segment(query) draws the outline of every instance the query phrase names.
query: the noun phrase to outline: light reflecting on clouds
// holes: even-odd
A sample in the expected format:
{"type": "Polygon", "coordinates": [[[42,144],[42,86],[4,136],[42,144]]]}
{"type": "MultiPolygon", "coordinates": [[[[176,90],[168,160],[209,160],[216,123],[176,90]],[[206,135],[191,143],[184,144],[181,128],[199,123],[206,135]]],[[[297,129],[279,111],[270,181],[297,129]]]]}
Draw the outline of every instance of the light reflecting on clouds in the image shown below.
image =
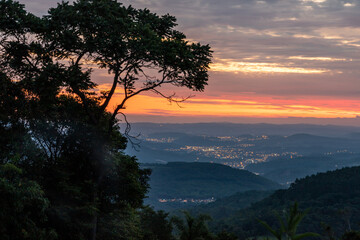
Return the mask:
{"type": "Polygon", "coordinates": [[[318,74],[327,72],[330,70],[320,69],[307,69],[303,68],[282,66],[276,63],[267,63],[245,62],[227,62],[225,63],[216,63],[211,65],[211,71],[228,72],[235,72],[233,73],[241,72],[250,73],[254,72],[267,73],[292,73],[313,74],[318,74]]]}
{"type": "MultiPolygon", "coordinates": [[[[352,0],[269,0],[265,1],[243,0],[228,0],[224,1],[212,0],[124,0],[124,5],[132,5],[137,8],[147,8],[161,15],[169,13],[177,17],[179,25],[176,29],[185,32],[191,42],[209,43],[214,51],[214,61],[211,67],[209,86],[195,98],[187,103],[185,110],[174,106],[174,110],[169,110],[167,102],[150,95],[133,99],[126,111],[133,114],[137,113],[152,114],[139,107],[147,97],[149,101],[147,105],[155,112],[173,115],[190,114],[209,115],[228,114],[236,116],[278,116],[283,117],[292,116],[315,117],[355,117],[359,115],[360,83],[360,2],[352,0]],[[243,101],[257,102],[255,104],[230,102],[243,101]],[[201,105],[197,99],[208,99],[201,105]],[[283,103],[276,103],[279,98],[283,103]]],[[[38,15],[45,14],[49,6],[56,6],[56,0],[20,0],[38,15]]],[[[95,71],[96,80],[101,84],[111,83],[111,77],[95,71]]],[[[180,89],[180,96],[191,94],[180,89]]],[[[161,88],[166,92],[175,89],[161,88]]],[[[107,85],[101,85],[105,91],[107,85]]]]}

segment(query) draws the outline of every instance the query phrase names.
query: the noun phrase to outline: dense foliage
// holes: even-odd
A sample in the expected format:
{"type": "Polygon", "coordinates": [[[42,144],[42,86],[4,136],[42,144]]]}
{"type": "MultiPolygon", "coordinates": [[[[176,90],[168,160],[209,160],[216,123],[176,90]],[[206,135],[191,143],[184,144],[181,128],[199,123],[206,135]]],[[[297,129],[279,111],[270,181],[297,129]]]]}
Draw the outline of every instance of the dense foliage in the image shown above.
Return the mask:
{"type": "MultiPolygon", "coordinates": [[[[351,167],[310,176],[303,179],[297,180],[287,190],[279,190],[263,200],[253,204],[247,209],[235,211],[232,215],[218,216],[210,226],[215,230],[226,230],[234,232],[240,237],[244,237],[264,235],[268,234],[266,230],[259,224],[258,219],[265,221],[271,226],[278,227],[277,213],[283,214],[286,209],[296,201],[299,205],[299,209],[309,209],[308,213],[304,218],[298,229],[301,232],[315,232],[326,236],[331,229],[335,237],[339,237],[345,232],[358,229],[360,221],[360,188],[359,184],[360,178],[360,167],[351,167]]],[[[217,212],[218,210],[212,208],[211,212],[217,212]]],[[[224,206],[228,203],[223,202],[224,206]]]]}
{"type": "Polygon", "coordinates": [[[261,220],[258,221],[278,240],[300,240],[305,238],[314,237],[320,237],[320,235],[315,233],[310,232],[302,233],[297,233],[297,229],[299,225],[302,220],[306,215],[308,210],[301,212],[298,209],[298,204],[296,201],[293,206],[292,206],[287,210],[285,215],[284,218],[278,217],[280,227],[278,229],[274,229],[265,222],[261,220]]]}
{"type": "Polygon", "coordinates": [[[184,34],[175,30],[175,18],[169,15],[159,16],[146,9],[142,10],[126,7],[114,0],[79,0],[72,3],[64,2],[49,10],[48,16],[39,17],[27,12],[20,3],[10,0],[0,0],[0,192],[1,213],[0,218],[0,235],[2,239],[120,239],[140,239],[143,235],[138,209],[143,206],[143,200],[147,191],[149,170],[140,169],[136,158],[123,154],[127,141],[119,130],[117,116],[125,107],[127,100],[145,91],[153,91],[172,100],[157,89],[164,84],[170,84],[201,92],[207,83],[211,52],[209,46],[186,42],[184,34]],[[94,78],[95,71],[106,71],[112,83],[108,90],[101,91],[94,78]],[[110,102],[118,88],[122,88],[123,98],[110,112],[110,102]]]}
{"type": "Polygon", "coordinates": [[[226,232],[227,231],[222,231],[217,234],[214,234],[208,230],[207,221],[211,221],[211,217],[204,214],[200,214],[196,216],[192,216],[189,212],[183,210],[183,218],[177,217],[173,217],[172,220],[176,230],[176,234],[179,240],[235,240],[238,238],[234,234],[226,232]]]}

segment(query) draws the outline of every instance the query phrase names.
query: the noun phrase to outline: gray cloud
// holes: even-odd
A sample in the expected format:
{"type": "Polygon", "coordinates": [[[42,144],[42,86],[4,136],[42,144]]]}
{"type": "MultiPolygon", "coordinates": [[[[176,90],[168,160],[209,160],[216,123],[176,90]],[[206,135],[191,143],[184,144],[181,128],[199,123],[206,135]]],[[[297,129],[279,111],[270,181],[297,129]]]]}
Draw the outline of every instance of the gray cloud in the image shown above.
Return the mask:
{"type": "MultiPolygon", "coordinates": [[[[218,63],[230,60],[236,62],[262,63],[277,64],[282,67],[312,69],[323,69],[328,72],[321,74],[281,73],[224,73],[216,72],[211,74],[211,79],[206,93],[210,95],[232,95],[238,92],[248,92],[282,97],[289,96],[324,96],[338,98],[357,98],[360,93],[360,67],[360,2],[353,0],[268,0],[264,1],[250,0],[226,0],[222,1],[214,0],[125,0],[124,5],[132,5],[137,8],[147,8],[159,14],[169,13],[176,16],[179,24],[178,29],[186,33],[188,39],[210,44],[214,51],[214,62],[218,63]],[[323,58],[342,59],[333,61],[313,59],[319,57],[323,58]]],[[[48,7],[56,5],[56,0],[20,0],[27,5],[28,10],[40,15],[46,13],[48,7]]]]}

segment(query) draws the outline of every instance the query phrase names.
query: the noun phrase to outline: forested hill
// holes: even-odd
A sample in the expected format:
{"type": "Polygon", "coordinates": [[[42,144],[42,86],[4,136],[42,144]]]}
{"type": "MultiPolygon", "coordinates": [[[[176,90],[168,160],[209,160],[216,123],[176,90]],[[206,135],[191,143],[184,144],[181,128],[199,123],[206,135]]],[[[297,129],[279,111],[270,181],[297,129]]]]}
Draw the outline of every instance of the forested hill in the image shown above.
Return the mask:
{"type": "Polygon", "coordinates": [[[225,218],[218,217],[215,221],[210,224],[216,229],[225,229],[236,232],[240,236],[253,236],[266,233],[263,227],[258,223],[257,219],[261,219],[267,221],[271,226],[275,226],[278,221],[275,212],[282,212],[291,204],[296,200],[299,204],[300,208],[305,209],[310,208],[309,212],[300,225],[299,232],[304,231],[312,231],[324,234],[324,226],[329,225],[334,230],[335,234],[340,235],[350,228],[359,230],[360,216],[360,167],[351,167],[310,176],[300,180],[296,180],[287,190],[279,190],[263,200],[254,204],[249,208],[235,212],[231,217],[225,218]]]}
{"type": "Polygon", "coordinates": [[[264,191],[250,190],[252,191],[239,192],[233,195],[226,197],[218,199],[214,202],[207,204],[200,205],[188,209],[192,215],[196,216],[202,213],[205,213],[211,216],[212,219],[222,219],[232,217],[235,212],[245,208],[250,207],[254,203],[262,200],[275,192],[273,191],[264,191]]]}
{"type": "MultiPolygon", "coordinates": [[[[360,154],[356,153],[346,152],[339,152],[341,153],[327,154],[313,154],[306,156],[302,156],[290,158],[286,157],[280,157],[270,161],[247,165],[245,169],[254,172],[258,173],[266,178],[277,182],[283,184],[292,183],[296,178],[300,178],[321,172],[327,172],[325,171],[340,169],[344,167],[351,167],[360,165],[360,154]]],[[[353,146],[355,147],[355,143],[353,146]]]]}
{"type": "Polygon", "coordinates": [[[281,185],[245,170],[235,169],[224,165],[211,163],[195,163],[173,162],[166,164],[147,164],[142,167],[152,169],[152,173],[150,177],[150,187],[149,198],[147,202],[156,207],[160,207],[158,199],[199,199],[218,198],[231,195],[240,192],[251,190],[268,190],[281,188],[281,185]]]}

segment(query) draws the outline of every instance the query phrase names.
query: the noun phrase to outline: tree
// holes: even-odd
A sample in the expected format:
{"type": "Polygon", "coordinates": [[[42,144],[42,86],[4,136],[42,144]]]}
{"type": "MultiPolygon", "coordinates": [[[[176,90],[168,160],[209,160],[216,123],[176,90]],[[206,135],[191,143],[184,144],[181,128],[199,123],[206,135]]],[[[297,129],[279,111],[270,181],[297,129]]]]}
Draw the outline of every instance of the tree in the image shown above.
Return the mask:
{"type": "Polygon", "coordinates": [[[353,231],[349,231],[349,232],[344,233],[341,239],[342,240],[360,240],[360,232],[353,231]]]}
{"type": "Polygon", "coordinates": [[[140,211],[141,227],[143,231],[143,235],[142,239],[145,240],[169,240],[174,239],[172,235],[173,228],[172,224],[168,218],[168,214],[161,210],[159,211],[155,211],[151,208],[147,206],[148,207],[145,207],[140,211]]]}
{"type": "Polygon", "coordinates": [[[14,164],[23,170],[24,177],[39,184],[50,204],[47,213],[46,227],[55,228],[59,239],[98,239],[105,236],[111,238],[120,237],[124,232],[115,231],[121,224],[129,226],[133,230],[126,233],[129,239],[140,236],[135,226],[137,219],[134,210],[142,205],[142,200],[146,193],[149,170],[140,169],[135,158],[123,155],[127,140],[120,132],[116,116],[124,111],[127,100],[146,91],[152,91],[172,101],[182,101],[159,91],[159,87],[168,84],[197,91],[203,91],[208,79],[208,70],[211,59],[211,52],[208,45],[194,44],[187,42],[184,34],[174,29],[176,25],[175,18],[169,15],[159,16],[146,9],[142,10],[124,6],[113,0],[78,0],[73,3],[63,2],[56,7],[49,10],[49,14],[43,17],[37,17],[25,11],[23,5],[11,0],[0,0],[0,77],[1,81],[0,106],[0,128],[2,148],[0,163],[5,164],[15,157],[19,159],[14,164]],[[113,77],[110,89],[101,92],[93,76],[94,69],[106,70],[113,77]],[[111,112],[110,102],[118,88],[122,88],[122,99],[111,112]],[[124,221],[125,215],[133,221],[124,221]]]}
{"type": "MultiPolygon", "coordinates": [[[[56,60],[61,61],[67,60],[67,69],[71,74],[78,75],[83,81],[74,81],[70,79],[65,83],[71,92],[78,96],[85,108],[89,108],[91,104],[89,97],[93,92],[86,91],[97,85],[90,78],[92,69],[86,68],[86,63],[91,63],[99,68],[108,70],[109,74],[113,76],[112,85],[110,89],[103,91],[101,96],[97,96],[97,100],[101,102],[98,111],[92,112],[88,111],[93,123],[97,124],[102,112],[106,110],[117,88],[122,88],[123,98],[111,113],[110,122],[115,120],[115,118],[125,107],[127,100],[145,91],[152,91],[172,101],[172,96],[166,96],[159,91],[159,87],[169,84],[179,87],[185,87],[197,91],[203,91],[209,77],[207,72],[211,58],[211,53],[209,45],[191,44],[185,40],[185,35],[174,29],[176,25],[175,18],[169,15],[165,15],[160,17],[146,9],[138,10],[131,7],[125,7],[113,0],[78,0],[72,6],[68,3],[62,3],[49,11],[49,15],[44,18],[46,29],[41,35],[42,39],[48,43],[49,47],[48,51],[52,53],[56,60]]],[[[112,122],[108,126],[113,126],[112,122]]]]}
{"type": "Polygon", "coordinates": [[[183,213],[185,217],[185,219],[183,220],[177,217],[173,217],[172,221],[176,228],[178,229],[179,233],[180,240],[203,240],[212,239],[213,237],[209,230],[207,226],[207,221],[211,220],[211,217],[207,215],[202,214],[196,217],[191,216],[189,212],[185,211],[183,211],[183,213]]]}
{"type": "Polygon", "coordinates": [[[272,228],[265,222],[259,220],[259,221],[276,239],[280,240],[284,239],[287,240],[299,240],[307,237],[318,236],[320,236],[318,234],[309,232],[300,234],[297,234],[297,228],[301,221],[306,215],[308,211],[300,212],[299,212],[298,208],[298,204],[296,201],[293,206],[289,208],[289,212],[287,213],[285,217],[285,221],[278,216],[280,227],[278,230],[276,230],[272,228]]]}
{"type": "Polygon", "coordinates": [[[22,176],[22,170],[12,164],[8,163],[0,166],[0,204],[1,208],[0,213],[0,232],[1,238],[5,240],[16,239],[28,239],[32,240],[55,239],[56,235],[54,231],[45,227],[46,217],[45,211],[49,208],[49,201],[45,198],[44,193],[41,188],[37,183],[27,179],[22,176]]]}
{"type": "Polygon", "coordinates": [[[239,239],[232,233],[229,233],[225,231],[221,231],[223,232],[218,233],[215,238],[215,240],[235,240],[239,239]]]}

